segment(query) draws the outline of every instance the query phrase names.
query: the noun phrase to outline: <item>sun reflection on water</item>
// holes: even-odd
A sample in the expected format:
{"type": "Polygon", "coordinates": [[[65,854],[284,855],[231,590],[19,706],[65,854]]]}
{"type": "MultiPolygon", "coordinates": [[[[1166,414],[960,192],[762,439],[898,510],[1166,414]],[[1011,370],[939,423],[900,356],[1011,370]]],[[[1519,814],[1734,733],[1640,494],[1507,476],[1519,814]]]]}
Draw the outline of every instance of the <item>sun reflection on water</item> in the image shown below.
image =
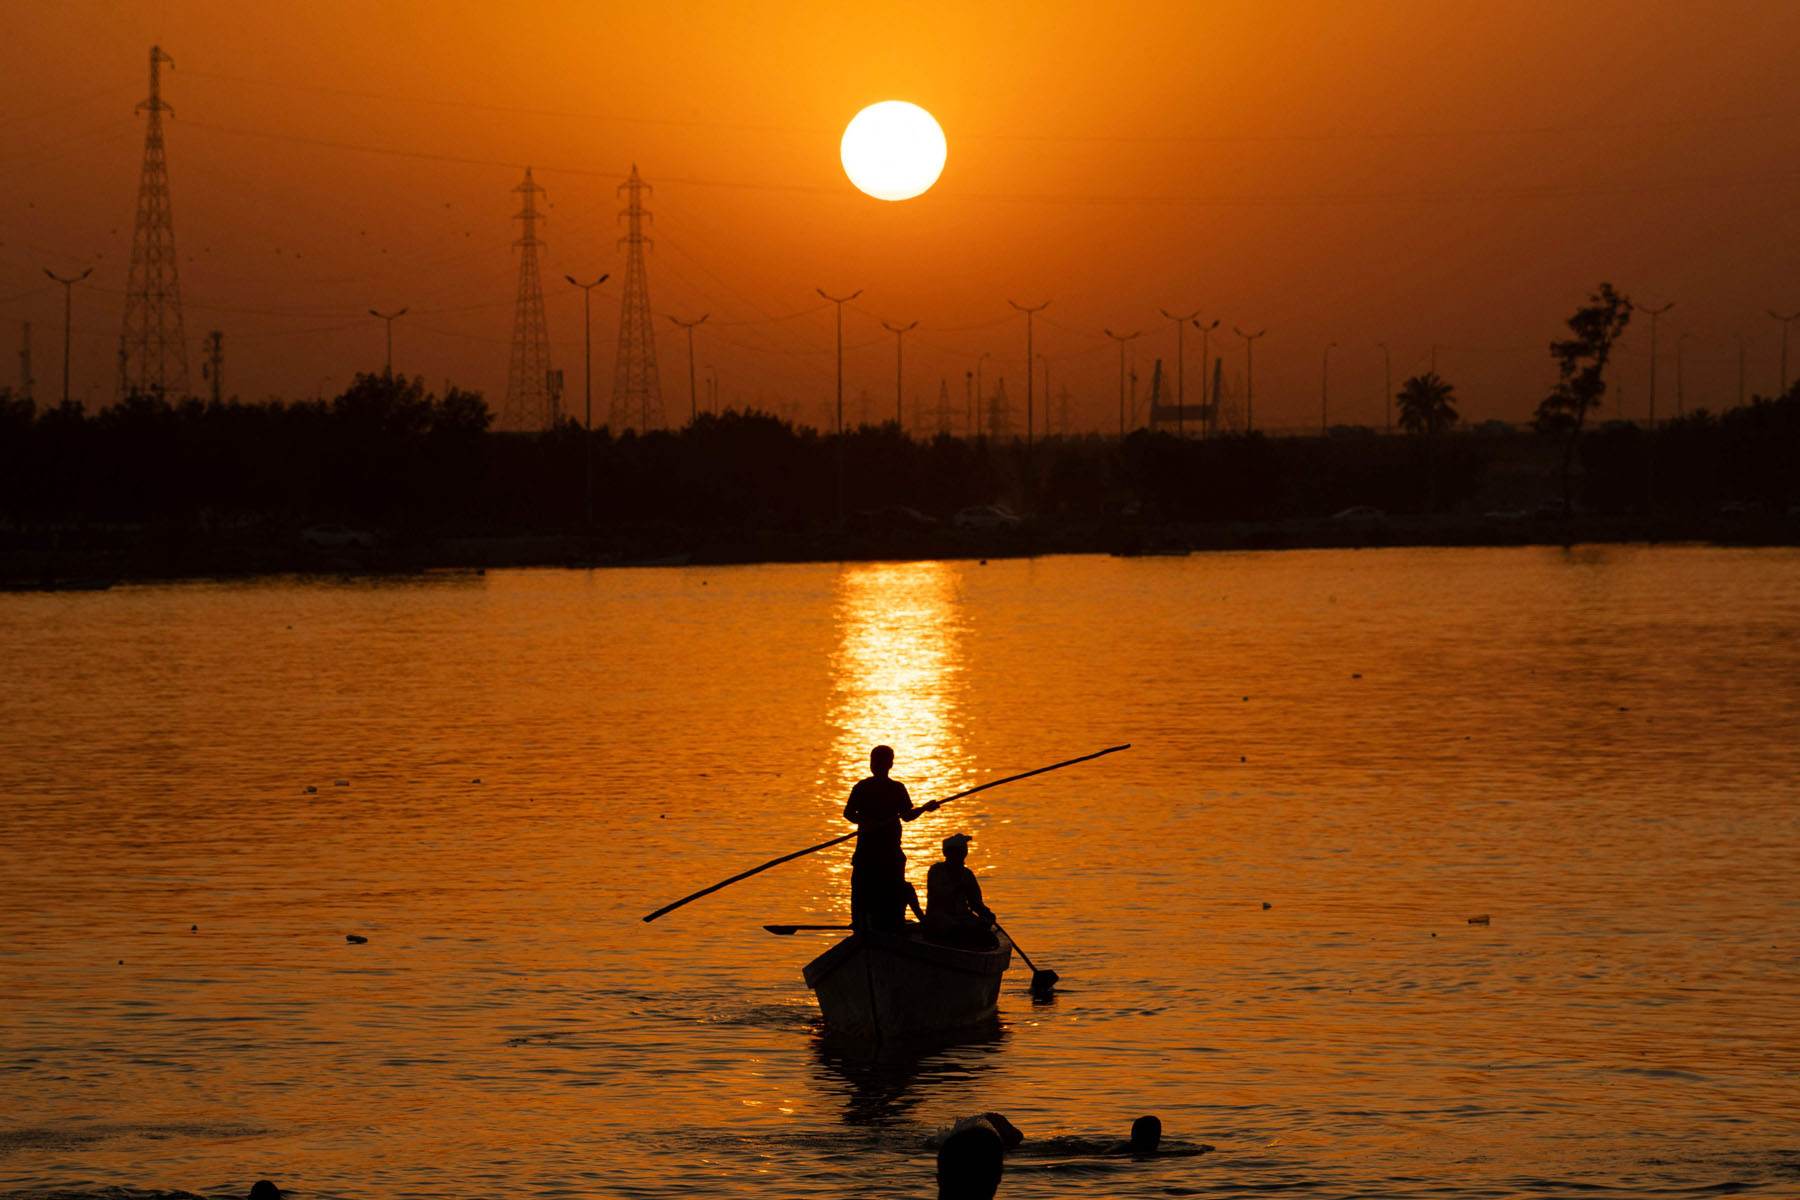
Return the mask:
{"type": "MultiPolygon", "coordinates": [[[[832,752],[824,767],[819,792],[840,804],[854,783],[868,773],[868,750],[879,743],[892,746],[897,754],[893,775],[906,784],[916,804],[973,786],[961,698],[966,687],[966,621],[962,605],[960,572],[952,563],[920,562],[848,565],[839,576],[834,616],[839,640],[833,656],[832,752]]],[[[955,825],[954,813],[924,817],[906,827],[904,842],[913,876],[936,857],[937,843],[955,825]]],[[[846,854],[835,871],[847,888],[849,861],[846,854]]]]}

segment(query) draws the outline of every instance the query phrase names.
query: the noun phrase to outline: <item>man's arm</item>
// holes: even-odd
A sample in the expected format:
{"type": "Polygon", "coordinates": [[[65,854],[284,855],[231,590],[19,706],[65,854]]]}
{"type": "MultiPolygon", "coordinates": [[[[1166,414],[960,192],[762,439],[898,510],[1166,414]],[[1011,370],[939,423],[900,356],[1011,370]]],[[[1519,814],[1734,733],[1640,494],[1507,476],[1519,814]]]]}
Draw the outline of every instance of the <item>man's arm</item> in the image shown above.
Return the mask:
{"type": "Polygon", "coordinates": [[[985,920],[990,922],[994,921],[994,915],[990,909],[985,906],[979,882],[971,870],[965,867],[965,885],[968,895],[967,897],[970,909],[985,920]]]}

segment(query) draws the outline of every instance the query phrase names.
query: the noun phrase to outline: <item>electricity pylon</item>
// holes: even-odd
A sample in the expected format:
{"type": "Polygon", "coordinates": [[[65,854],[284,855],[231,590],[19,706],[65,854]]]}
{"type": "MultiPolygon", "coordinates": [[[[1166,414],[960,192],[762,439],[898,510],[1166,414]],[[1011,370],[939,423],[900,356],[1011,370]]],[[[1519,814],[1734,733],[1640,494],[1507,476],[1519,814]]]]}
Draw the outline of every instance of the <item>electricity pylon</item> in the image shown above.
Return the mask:
{"type": "Polygon", "coordinates": [[[547,325],[537,252],[544,243],[536,236],[536,224],[541,218],[535,203],[544,190],[535,183],[529,166],[521,184],[512,189],[522,195],[522,206],[514,219],[522,222],[522,235],[513,245],[521,250],[514,328],[510,355],[507,391],[502,420],[503,427],[516,430],[550,430],[558,417],[556,399],[552,391],[547,325]]]}
{"type": "Polygon", "coordinates": [[[616,431],[634,428],[641,434],[664,424],[644,254],[651,241],[643,232],[643,224],[650,215],[643,207],[641,193],[650,188],[642,181],[634,163],[628,180],[617,189],[627,194],[627,207],[619,214],[627,223],[627,234],[619,240],[627,252],[620,325],[615,362],[615,376],[608,424],[616,431]]]}
{"type": "Polygon", "coordinates": [[[174,61],[157,46],[152,46],[149,57],[150,96],[135,109],[147,113],[146,134],[119,352],[119,395],[185,396],[188,384],[187,361],[161,114],[173,109],[160,99],[159,66],[174,61]]]}

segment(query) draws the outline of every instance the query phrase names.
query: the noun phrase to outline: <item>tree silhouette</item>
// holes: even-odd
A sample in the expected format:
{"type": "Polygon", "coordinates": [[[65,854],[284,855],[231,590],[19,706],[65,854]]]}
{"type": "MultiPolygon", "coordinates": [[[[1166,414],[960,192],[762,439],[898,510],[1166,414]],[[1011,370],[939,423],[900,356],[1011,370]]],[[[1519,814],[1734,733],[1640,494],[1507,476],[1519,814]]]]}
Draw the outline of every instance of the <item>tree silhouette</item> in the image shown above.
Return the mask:
{"type": "Polygon", "coordinates": [[[1435,443],[1438,434],[1447,429],[1459,419],[1454,403],[1454,387],[1432,371],[1406,380],[1396,396],[1402,429],[1422,435],[1426,445],[1427,513],[1435,511],[1436,485],[1435,443]]]}
{"type": "Polygon", "coordinates": [[[1599,406],[1607,389],[1603,374],[1613,346],[1629,322],[1632,308],[1629,298],[1615,291],[1609,283],[1602,283],[1589,298],[1589,304],[1578,309],[1566,323],[1574,337],[1551,343],[1550,350],[1559,367],[1559,381],[1549,396],[1540,402],[1535,413],[1535,425],[1540,432],[1562,435],[1564,442],[1559,475],[1564,516],[1571,510],[1569,474],[1573,453],[1589,412],[1599,406]]]}

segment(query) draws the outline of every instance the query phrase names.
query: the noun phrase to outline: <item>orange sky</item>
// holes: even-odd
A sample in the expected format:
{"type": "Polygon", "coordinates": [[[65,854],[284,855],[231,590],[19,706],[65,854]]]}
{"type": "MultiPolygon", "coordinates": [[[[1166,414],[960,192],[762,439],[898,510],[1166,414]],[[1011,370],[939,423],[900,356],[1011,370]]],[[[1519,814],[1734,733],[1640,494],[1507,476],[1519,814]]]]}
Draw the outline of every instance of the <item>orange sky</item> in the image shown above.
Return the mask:
{"type": "MultiPolygon", "coordinates": [[[[1764,310],[1800,308],[1800,100],[1793,88],[1800,4],[1532,3],[841,4],[355,3],[10,2],[0,78],[0,377],[12,382],[19,320],[32,321],[38,398],[60,394],[61,292],[40,270],[96,269],[75,295],[74,395],[110,402],[141,148],[147,48],[158,41],[177,63],[164,77],[172,194],[194,386],[204,332],[225,332],[227,392],[249,397],[331,394],[356,370],[381,368],[382,328],[366,309],[412,307],[395,326],[395,368],[482,390],[502,408],[517,272],[514,186],[529,162],[548,195],[544,273],[553,355],[580,410],[580,296],[561,277],[620,271],[614,188],[635,161],[656,191],[650,277],[667,411],[687,415],[686,345],[662,314],[712,317],[695,338],[702,373],[713,363],[726,404],[761,402],[816,425],[833,397],[832,316],[813,289],[865,292],[845,313],[847,408],[865,388],[875,417],[893,412],[894,342],[878,321],[909,322],[906,391],[934,409],[940,379],[949,379],[960,422],[964,376],[984,351],[1023,419],[1025,322],[1006,303],[1053,301],[1036,328],[1055,392],[1069,387],[1077,426],[1117,428],[1118,356],[1099,331],[1139,329],[1137,368],[1176,354],[1165,306],[1269,331],[1255,352],[1258,425],[1317,427],[1322,350],[1332,341],[1331,421],[1381,423],[1382,340],[1398,381],[1437,356],[1469,419],[1524,419],[1553,375],[1544,346],[1588,289],[1605,278],[1645,303],[1676,302],[1662,325],[1658,412],[1674,411],[1677,338],[1683,333],[1687,406],[1735,403],[1741,335],[1753,392],[1776,388],[1780,329],[1764,310]],[[841,128],[863,105],[891,97],[923,104],[946,129],[950,160],[936,189],[897,205],[861,196],[836,161],[841,128]]],[[[606,416],[620,295],[612,282],[595,298],[595,421],[606,416]]],[[[1639,320],[1620,363],[1626,414],[1642,416],[1648,392],[1648,320],[1639,320]]],[[[1233,394],[1242,394],[1243,343],[1215,338],[1233,394]]],[[[1200,338],[1189,332],[1189,391],[1194,398],[1200,338]]]]}

